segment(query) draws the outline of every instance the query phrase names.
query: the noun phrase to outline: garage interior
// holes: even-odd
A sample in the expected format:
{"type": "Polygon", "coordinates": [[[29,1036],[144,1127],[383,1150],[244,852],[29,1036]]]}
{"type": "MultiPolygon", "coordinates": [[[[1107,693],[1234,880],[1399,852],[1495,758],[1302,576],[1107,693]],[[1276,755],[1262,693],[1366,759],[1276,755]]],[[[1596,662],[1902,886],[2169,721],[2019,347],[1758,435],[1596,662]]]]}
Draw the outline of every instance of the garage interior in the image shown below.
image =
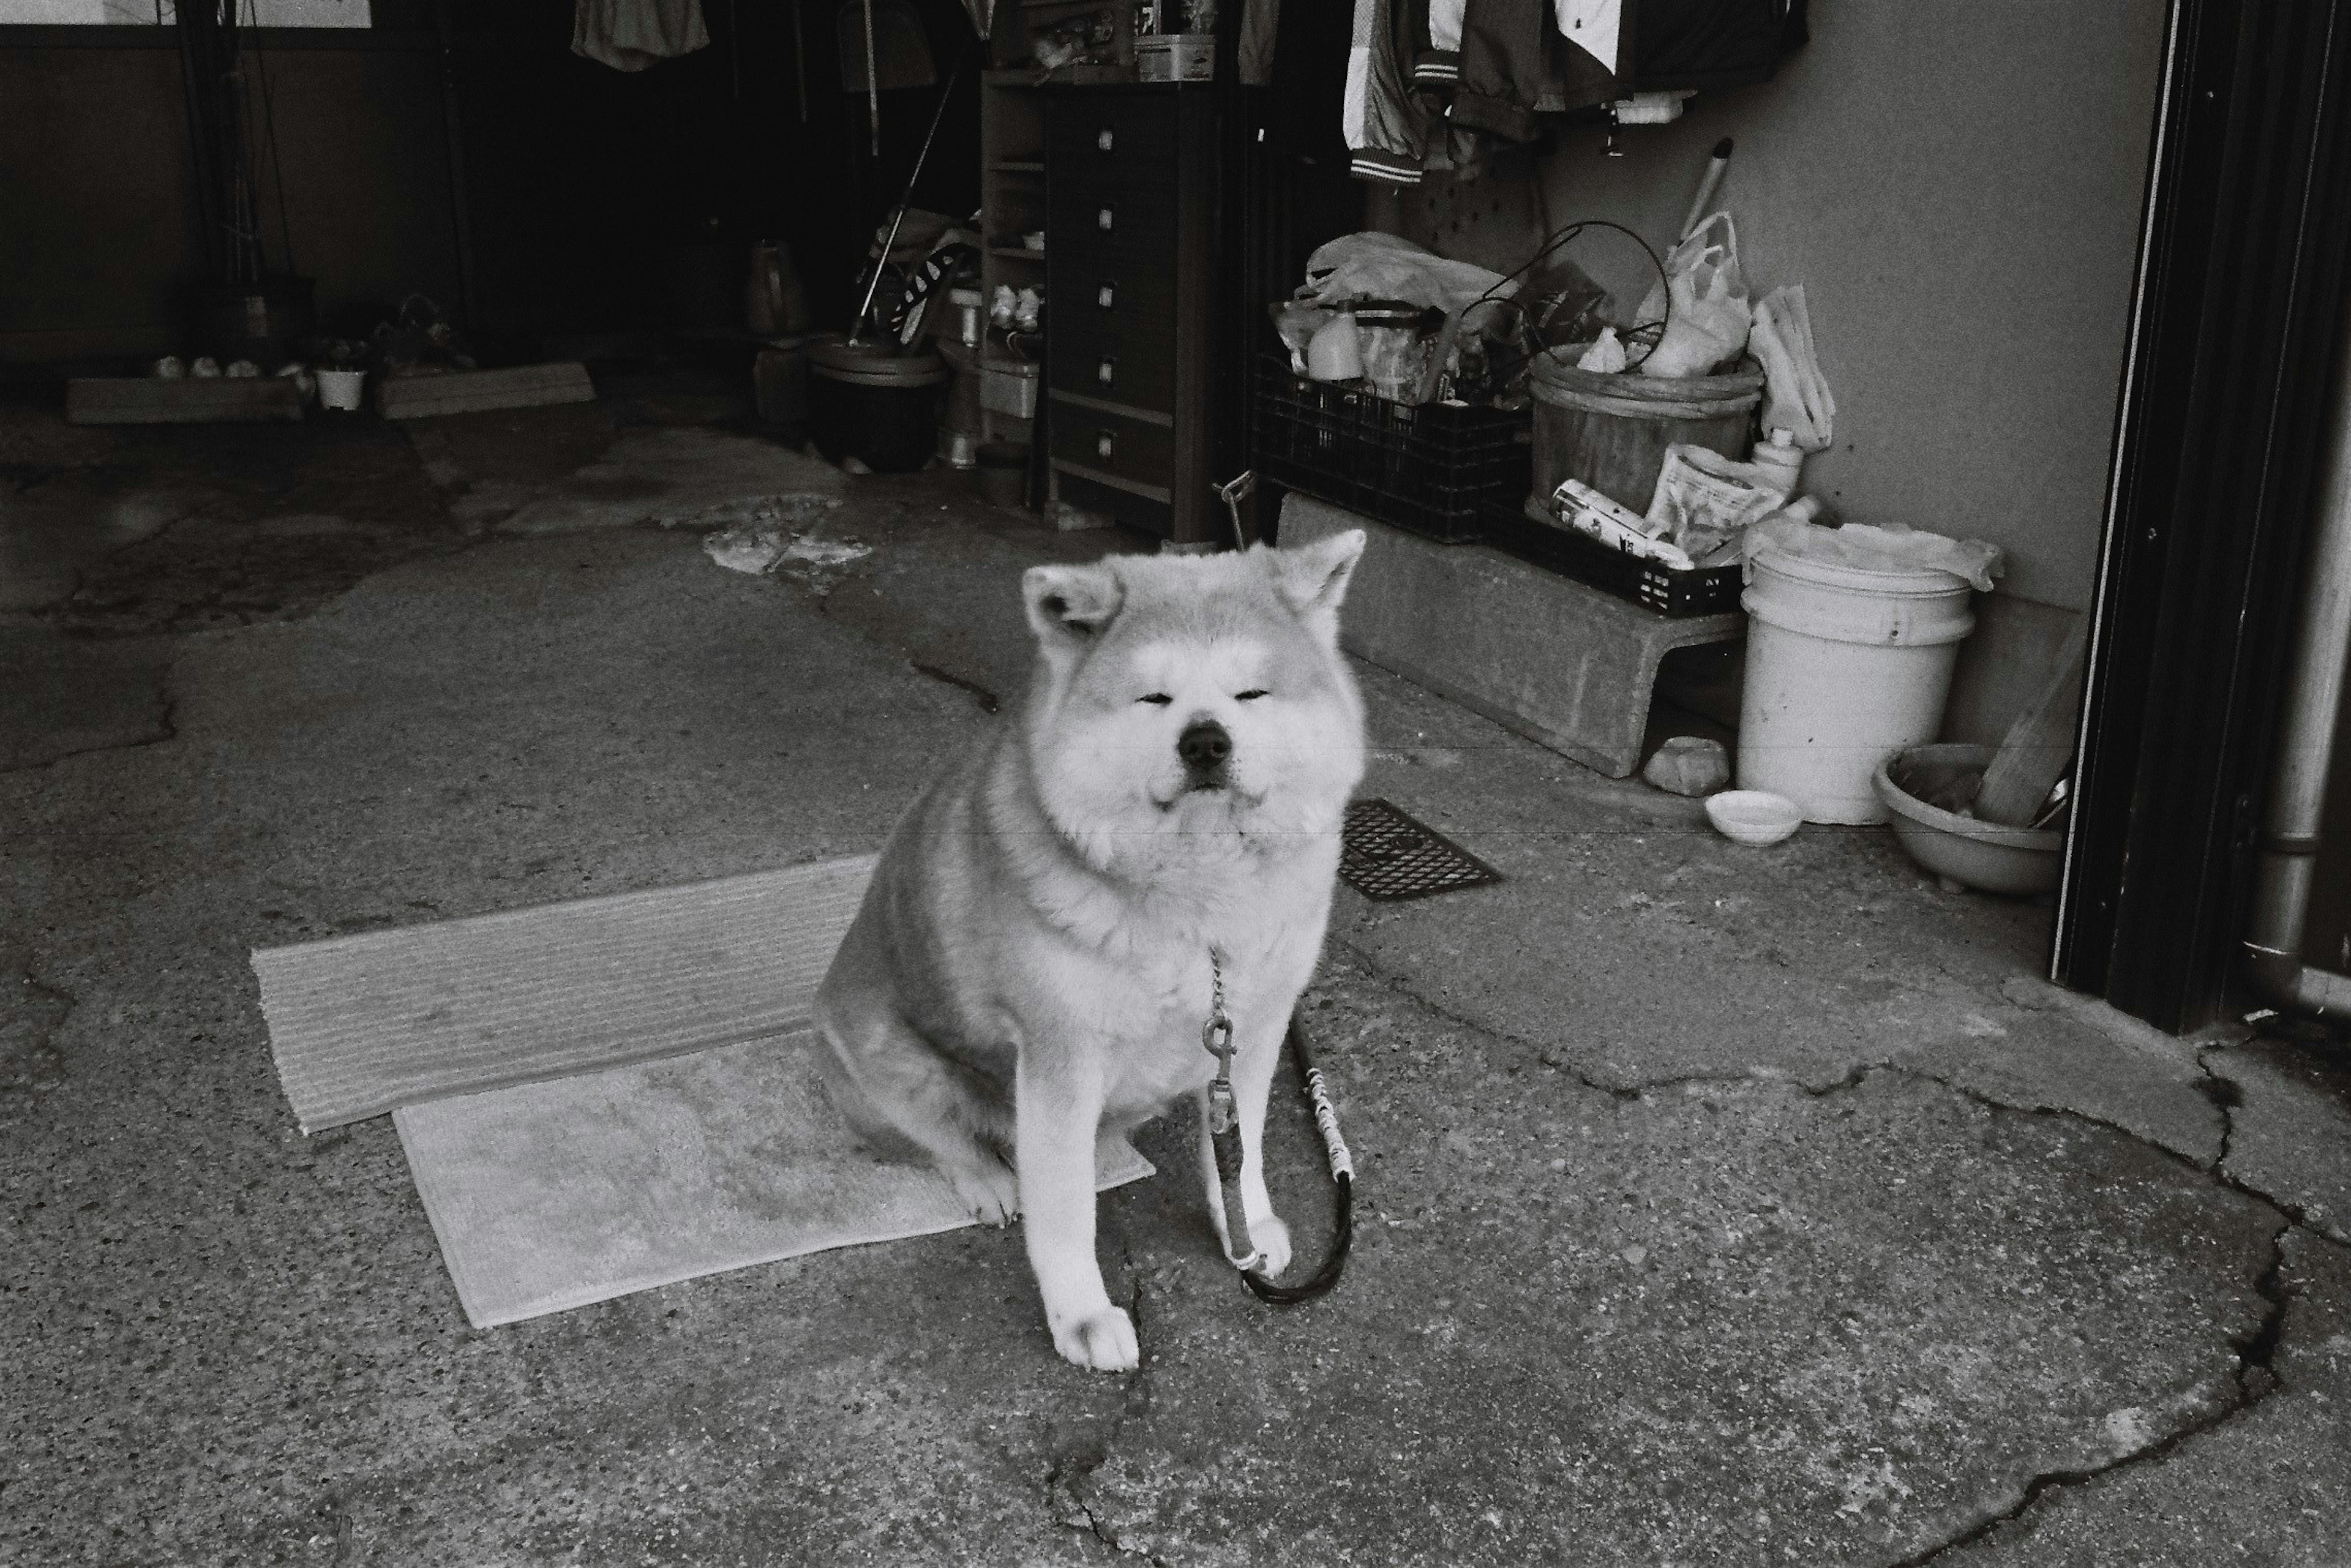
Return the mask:
{"type": "MultiPolygon", "coordinates": [[[[1350,179],[1343,100],[1353,5],[1287,0],[1267,86],[1236,82],[1243,16],[1219,16],[1210,80],[1039,79],[1074,0],[979,20],[946,0],[890,10],[927,66],[856,88],[858,7],[701,3],[705,45],[626,72],[574,50],[585,3],[310,0],[248,16],[242,79],[266,111],[251,183],[264,266],[308,279],[311,338],[372,344],[366,405],[218,423],[72,419],[72,388],[200,358],[213,247],[178,20],[5,0],[0,9],[0,1161],[5,1204],[0,1556],[28,1563],[1447,1562],[1970,1563],[2333,1563],[2351,1519],[2351,1080],[2337,985],[2351,955],[2351,737],[2323,623],[2344,551],[2343,254],[2351,44],[2325,5],[1808,5],[1764,76],[1702,88],[1661,125],[1546,113],[1536,139],[1407,185],[1350,179]],[[1407,577],[1351,622],[1380,798],[1492,867],[1490,886],[1391,904],[1341,886],[1307,1020],[1361,1171],[1348,1275],[1322,1301],[1277,1312],[1230,1279],[1188,1174],[1188,1111],[1138,1136],[1158,1175],[1103,1197],[1103,1267],[1144,1334],[1140,1371],[1089,1377],[1054,1358],[1017,1235],[976,1228],[728,1269],[493,1327],[470,1323],[391,1119],[303,1131],[274,1061],[255,952],[867,854],[943,758],[1016,709],[1032,663],[1018,581],[1032,564],[1294,537],[1326,497],[1274,476],[1254,407],[1280,301],[1326,242],[1369,231],[1504,275],[1567,223],[1614,223],[1667,255],[1712,147],[1737,143],[1720,189],[1753,289],[1805,286],[1838,423],[1804,478],[1834,515],[1997,545],[1933,739],[1996,748],[2086,646],[2062,886],[2012,896],[1944,884],[1883,826],[1811,824],[1772,847],[1740,845],[1635,767],[1676,735],[1739,744],[1741,641],[1667,653],[1633,721],[1634,767],[1594,766],[1506,688],[1555,635],[1415,617],[1407,577]],[[862,325],[870,256],[904,207],[975,232],[966,286],[1046,298],[1030,414],[985,406],[967,434],[1023,455],[1008,501],[983,465],[873,472],[814,431],[856,383],[813,375],[778,403],[772,358],[862,325]],[[1117,97],[1178,128],[1136,211],[1169,213],[1165,387],[1140,350],[1088,348],[1066,380],[1053,332],[1100,271],[1050,193],[1067,127],[1117,97]],[[585,377],[569,401],[402,414],[380,401],[560,364],[585,377]],[[760,245],[789,256],[800,332],[746,302],[760,245]],[[1414,635],[1487,662],[1494,683],[1395,667],[1414,635]],[[466,368],[420,326],[422,375],[390,374],[383,344],[423,320],[455,329],[466,368]],[[1259,469],[1233,514],[1214,487],[1259,469]]],[[[1333,1242],[1314,1124],[1284,1092],[1269,1133],[1273,1193],[1311,1258],[1333,1242]]],[[[1437,545],[1371,516],[1372,559],[1476,561],[1497,590],[1563,604],[1544,568],[1486,542],[1437,545]]],[[[1565,253],[1611,298],[1646,286],[1642,247],[1594,230],[1565,253]]],[[[947,299],[925,318],[950,369],[1022,355],[1019,324],[960,346],[947,299]]]]}

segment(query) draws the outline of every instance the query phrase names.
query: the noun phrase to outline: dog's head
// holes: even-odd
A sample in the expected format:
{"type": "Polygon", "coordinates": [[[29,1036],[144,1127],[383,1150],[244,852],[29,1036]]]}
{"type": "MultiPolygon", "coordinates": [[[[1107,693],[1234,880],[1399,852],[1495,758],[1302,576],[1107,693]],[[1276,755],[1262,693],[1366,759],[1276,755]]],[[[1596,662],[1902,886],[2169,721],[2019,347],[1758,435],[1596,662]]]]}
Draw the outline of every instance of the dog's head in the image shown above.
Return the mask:
{"type": "Polygon", "coordinates": [[[1112,557],[1093,565],[1034,567],[1024,577],[1024,599],[1040,658],[1025,719],[1031,768],[1041,800],[1056,826],[1097,868],[1142,870],[1249,852],[1276,856],[1337,831],[1364,762],[1361,700],[1337,646],[1337,612],[1365,537],[1356,529],[1309,546],[1209,556],[1112,557]]]}

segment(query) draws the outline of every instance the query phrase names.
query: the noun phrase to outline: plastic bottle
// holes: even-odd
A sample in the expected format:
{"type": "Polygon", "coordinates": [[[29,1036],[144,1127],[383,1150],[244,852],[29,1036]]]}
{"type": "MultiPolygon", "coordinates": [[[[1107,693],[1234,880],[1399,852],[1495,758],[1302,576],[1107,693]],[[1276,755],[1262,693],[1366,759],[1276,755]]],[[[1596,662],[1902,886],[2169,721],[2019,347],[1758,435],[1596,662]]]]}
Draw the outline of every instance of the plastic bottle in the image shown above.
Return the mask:
{"type": "Polygon", "coordinates": [[[1791,434],[1783,429],[1774,429],[1768,444],[1760,444],[1753,448],[1749,461],[1768,474],[1770,486],[1783,497],[1793,496],[1801,483],[1802,468],[1806,454],[1793,444],[1791,434]]]}

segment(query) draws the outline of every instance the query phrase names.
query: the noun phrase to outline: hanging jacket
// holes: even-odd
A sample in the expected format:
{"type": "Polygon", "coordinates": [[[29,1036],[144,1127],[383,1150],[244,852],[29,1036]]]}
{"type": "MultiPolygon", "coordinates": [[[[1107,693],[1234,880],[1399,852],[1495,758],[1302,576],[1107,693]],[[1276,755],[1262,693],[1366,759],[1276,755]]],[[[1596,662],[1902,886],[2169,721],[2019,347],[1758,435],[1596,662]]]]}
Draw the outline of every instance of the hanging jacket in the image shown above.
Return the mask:
{"type": "Polygon", "coordinates": [[[1404,57],[1398,47],[1398,8],[1414,0],[1356,0],[1342,112],[1343,131],[1351,154],[1349,172],[1356,177],[1397,184],[1417,184],[1423,170],[1426,117],[1406,88],[1404,57]]]}
{"type": "Polygon", "coordinates": [[[1461,38],[1466,0],[1428,0],[1415,49],[1412,85],[1427,100],[1440,105],[1449,104],[1459,76],[1461,38]]]}
{"type": "MultiPolygon", "coordinates": [[[[1551,0],[1468,0],[1462,20],[1458,80],[1453,98],[1452,117],[1455,124],[1518,142],[1530,141],[1539,133],[1535,115],[1584,108],[1618,96],[1612,69],[1583,49],[1569,47],[1560,36],[1572,0],[1560,0],[1556,13],[1551,0]]],[[[1632,0],[1591,0],[1580,9],[1604,13],[1613,27],[1618,7],[1632,0]]]]}
{"type": "Polygon", "coordinates": [[[1637,91],[1704,90],[1768,79],[1784,56],[1808,42],[1807,0],[1623,0],[1625,16],[1620,47],[1626,59],[1619,73],[1626,95],[1637,91]]]}
{"type": "Polygon", "coordinates": [[[1782,55],[1808,41],[1805,0],[1357,0],[1343,121],[1358,176],[1414,183],[1429,149],[1453,131],[1473,131],[1512,141],[1530,141],[1538,132],[1536,115],[1584,110],[1645,91],[1706,89],[1770,78],[1782,55]]]}

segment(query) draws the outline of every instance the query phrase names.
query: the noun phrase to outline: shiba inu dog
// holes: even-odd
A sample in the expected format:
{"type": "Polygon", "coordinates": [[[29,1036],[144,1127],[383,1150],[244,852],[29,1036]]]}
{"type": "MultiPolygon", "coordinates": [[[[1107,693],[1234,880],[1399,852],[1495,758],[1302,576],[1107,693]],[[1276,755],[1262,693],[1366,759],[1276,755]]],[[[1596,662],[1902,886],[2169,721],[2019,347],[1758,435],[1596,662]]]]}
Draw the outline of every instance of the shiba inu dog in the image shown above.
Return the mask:
{"type": "MultiPolygon", "coordinates": [[[[930,1161],[979,1218],[1002,1225],[1019,1212],[1055,1347],[1078,1366],[1119,1371],[1138,1364],[1134,1323],[1107,1296],[1094,1248],[1098,1130],[1129,1131],[1187,1093],[1203,1094],[1217,1063],[1202,1042],[1218,986],[1234,1029],[1234,1089],[1243,1142],[1242,1212],[1269,1273],[1287,1266],[1290,1243],[1266,1192],[1259,1145],[1269,1092],[1288,1019],[1315,966],[1328,921],[1344,810],[1365,762],[1361,699],[1337,645],[1337,613],[1365,536],[1355,530],[1304,548],[1207,556],[1113,557],[1092,565],[1031,568],[1021,588],[1039,656],[1026,705],[993,737],[927,787],[896,827],[818,997],[828,1088],[850,1123],[882,1153],[930,1161]]],[[[1231,1248],[1206,1133],[1200,1159],[1217,1233],[1231,1248]]]]}

